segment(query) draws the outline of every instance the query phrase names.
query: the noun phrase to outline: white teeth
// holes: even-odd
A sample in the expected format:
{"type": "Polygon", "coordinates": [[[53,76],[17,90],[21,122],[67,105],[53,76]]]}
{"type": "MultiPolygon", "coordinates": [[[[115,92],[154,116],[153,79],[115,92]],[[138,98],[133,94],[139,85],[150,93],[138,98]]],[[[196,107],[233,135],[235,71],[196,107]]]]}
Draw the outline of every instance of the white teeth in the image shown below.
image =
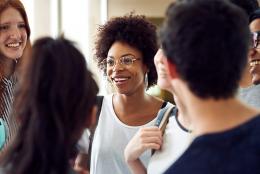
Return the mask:
{"type": "Polygon", "coordinates": [[[114,78],[114,81],[123,81],[129,79],[127,78],[114,78]]]}
{"type": "Polygon", "coordinates": [[[17,43],[11,43],[6,45],[9,47],[17,47],[21,44],[17,43]]]}
{"type": "Polygon", "coordinates": [[[260,65],[260,60],[255,60],[251,62],[250,61],[250,66],[253,66],[260,65]]]}

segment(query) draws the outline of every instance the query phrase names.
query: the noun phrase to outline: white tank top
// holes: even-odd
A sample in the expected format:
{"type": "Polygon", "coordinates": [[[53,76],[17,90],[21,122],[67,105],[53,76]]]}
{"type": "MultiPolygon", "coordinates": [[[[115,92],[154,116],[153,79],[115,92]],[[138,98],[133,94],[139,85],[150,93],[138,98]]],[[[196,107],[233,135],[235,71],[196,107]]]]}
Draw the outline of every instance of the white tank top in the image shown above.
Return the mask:
{"type": "MultiPolygon", "coordinates": [[[[92,146],[91,161],[91,169],[90,173],[93,174],[131,174],[130,170],[127,165],[124,159],[124,150],[126,146],[130,140],[136,133],[140,129],[138,128],[154,125],[156,118],[148,123],[142,126],[129,126],[121,122],[116,115],[113,108],[112,101],[112,95],[104,97],[100,114],[99,120],[94,137],[92,146]]],[[[151,151],[150,150],[143,153],[141,157],[141,160],[146,167],[150,159],[151,155],[151,151]]]]}

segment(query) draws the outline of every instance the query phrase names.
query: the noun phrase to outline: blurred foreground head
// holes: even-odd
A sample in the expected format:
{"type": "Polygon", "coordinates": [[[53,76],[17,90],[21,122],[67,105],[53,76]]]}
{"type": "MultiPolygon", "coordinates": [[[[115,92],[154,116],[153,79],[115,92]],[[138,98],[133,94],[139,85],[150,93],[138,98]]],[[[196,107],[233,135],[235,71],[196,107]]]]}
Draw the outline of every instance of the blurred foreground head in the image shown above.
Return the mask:
{"type": "Polygon", "coordinates": [[[162,47],[170,63],[176,67],[176,70],[180,78],[186,82],[190,90],[196,95],[201,98],[213,98],[218,99],[231,97],[235,95],[242,72],[244,70],[247,60],[247,54],[249,46],[249,38],[250,34],[248,26],[248,18],[245,12],[240,8],[229,2],[221,0],[213,0],[209,2],[204,0],[184,0],[172,5],[168,8],[166,21],[160,33],[162,47]]]}
{"type": "Polygon", "coordinates": [[[96,95],[98,91],[98,87],[93,79],[91,74],[87,69],[84,56],[75,47],[70,41],[62,38],[54,39],[47,37],[36,41],[33,46],[31,56],[23,60],[21,72],[21,79],[15,100],[15,117],[20,121],[21,125],[18,135],[10,152],[8,158],[8,163],[11,163],[16,168],[9,171],[13,174],[39,173],[37,174],[58,173],[67,173],[69,167],[68,160],[77,141],[80,137],[84,128],[90,126],[94,108],[96,101],[96,95]]]}

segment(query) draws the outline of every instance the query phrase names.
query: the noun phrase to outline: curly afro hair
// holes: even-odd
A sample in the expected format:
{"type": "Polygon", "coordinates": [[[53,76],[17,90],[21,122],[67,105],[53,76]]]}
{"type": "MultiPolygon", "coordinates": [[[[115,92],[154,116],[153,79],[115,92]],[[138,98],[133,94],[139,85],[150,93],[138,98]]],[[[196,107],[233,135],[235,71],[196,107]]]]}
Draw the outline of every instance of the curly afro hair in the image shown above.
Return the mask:
{"type": "Polygon", "coordinates": [[[106,67],[102,66],[102,62],[107,56],[109,50],[112,45],[117,41],[125,43],[132,47],[136,48],[142,53],[143,57],[143,63],[147,66],[149,70],[148,75],[148,88],[156,83],[157,79],[157,75],[153,59],[156,52],[158,48],[157,41],[156,27],[143,16],[141,15],[136,15],[130,14],[125,16],[113,18],[103,25],[99,27],[98,31],[97,40],[95,44],[95,54],[98,64],[98,66],[104,73],[106,76],[106,67]]]}

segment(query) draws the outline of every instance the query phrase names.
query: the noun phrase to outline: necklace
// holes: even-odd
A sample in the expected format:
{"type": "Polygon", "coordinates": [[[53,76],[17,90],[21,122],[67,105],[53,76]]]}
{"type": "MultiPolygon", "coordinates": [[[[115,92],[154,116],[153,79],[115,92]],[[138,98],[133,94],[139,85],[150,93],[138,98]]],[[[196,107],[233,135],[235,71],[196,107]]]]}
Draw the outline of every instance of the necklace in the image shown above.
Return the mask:
{"type": "Polygon", "coordinates": [[[193,131],[189,129],[188,129],[181,124],[178,118],[178,110],[176,106],[173,110],[173,114],[175,117],[177,123],[180,128],[184,131],[190,133],[193,131]]]}

